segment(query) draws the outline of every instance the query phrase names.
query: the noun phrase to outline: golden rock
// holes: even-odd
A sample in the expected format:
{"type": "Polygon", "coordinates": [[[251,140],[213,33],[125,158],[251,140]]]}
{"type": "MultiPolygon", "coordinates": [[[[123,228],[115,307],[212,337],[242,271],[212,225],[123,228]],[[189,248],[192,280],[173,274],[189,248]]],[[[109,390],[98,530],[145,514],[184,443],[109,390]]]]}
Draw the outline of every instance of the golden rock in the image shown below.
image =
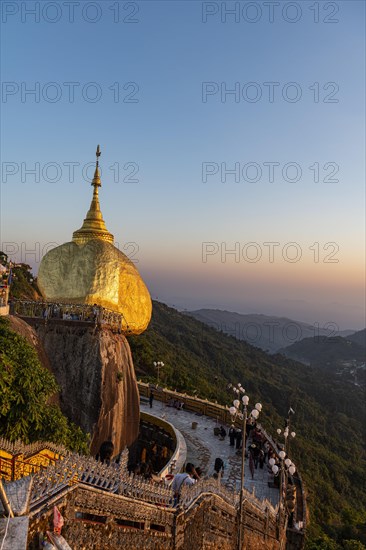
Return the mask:
{"type": "Polygon", "coordinates": [[[44,256],[40,265],[37,282],[43,297],[49,302],[98,305],[122,314],[122,329],[127,332],[138,334],[146,329],[151,319],[152,305],[149,292],[132,261],[114,246],[114,237],[107,229],[101,213],[99,202],[98,189],[101,185],[98,162],[100,154],[98,145],[97,154],[97,164],[92,184],[94,188],[92,201],[88,212],[81,228],[73,233],[73,240],[51,250],[44,256]]]}

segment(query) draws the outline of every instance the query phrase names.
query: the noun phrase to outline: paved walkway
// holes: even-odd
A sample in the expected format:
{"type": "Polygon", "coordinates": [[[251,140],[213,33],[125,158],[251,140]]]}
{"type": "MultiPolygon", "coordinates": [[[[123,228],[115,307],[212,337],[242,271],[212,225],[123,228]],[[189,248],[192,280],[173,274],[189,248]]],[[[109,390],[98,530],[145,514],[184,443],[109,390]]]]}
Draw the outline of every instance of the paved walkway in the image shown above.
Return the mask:
{"type": "MultiPolygon", "coordinates": [[[[221,457],[225,464],[225,471],[223,481],[226,485],[240,489],[241,455],[237,455],[235,449],[229,445],[229,440],[228,436],[222,441],[214,435],[213,430],[216,425],[216,421],[210,417],[197,415],[196,413],[180,410],[167,406],[163,403],[155,400],[151,410],[148,403],[141,401],[140,406],[141,410],[166,420],[175,426],[183,435],[187,444],[187,461],[202,468],[205,477],[212,476],[215,458],[221,457]],[[197,422],[197,428],[192,430],[192,422],[197,422]]],[[[268,487],[268,477],[267,464],[265,464],[263,470],[259,469],[255,470],[254,478],[252,481],[247,458],[245,468],[245,488],[256,495],[260,499],[266,498],[275,506],[278,502],[279,493],[278,489],[268,487]]]]}

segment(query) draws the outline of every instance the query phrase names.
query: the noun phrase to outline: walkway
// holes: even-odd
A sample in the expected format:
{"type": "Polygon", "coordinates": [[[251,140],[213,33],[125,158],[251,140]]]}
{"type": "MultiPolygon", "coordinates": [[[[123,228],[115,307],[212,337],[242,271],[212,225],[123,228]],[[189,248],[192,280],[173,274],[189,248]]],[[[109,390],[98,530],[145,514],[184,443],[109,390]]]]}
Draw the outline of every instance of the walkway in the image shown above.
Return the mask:
{"type": "MultiPolygon", "coordinates": [[[[140,406],[141,410],[166,420],[175,426],[183,435],[187,444],[187,461],[202,468],[205,477],[212,475],[215,458],[221,457],[225,464],[225,472],[223,481],[226,485],[240,489],[241,455],[237,455],[235,449],[229,445],[229,437],[222,441],[214,435],[213,430],[216,425],[216,421],[210,417],[198,415],[194,413],[169,407],[155,399],[152,410],[145,401],[141,401],[140,406]],[[197,422],[197,428],[192,430],[192,422],[197,422]]],[[[268,478],[267,465],[265,464],[263,470],[257,469],[252,481],[247,458],[245,468],[245,488],[262,500],[266,497],[275,507],[278,502],[279,490],[268,486],[268,478]]]]}

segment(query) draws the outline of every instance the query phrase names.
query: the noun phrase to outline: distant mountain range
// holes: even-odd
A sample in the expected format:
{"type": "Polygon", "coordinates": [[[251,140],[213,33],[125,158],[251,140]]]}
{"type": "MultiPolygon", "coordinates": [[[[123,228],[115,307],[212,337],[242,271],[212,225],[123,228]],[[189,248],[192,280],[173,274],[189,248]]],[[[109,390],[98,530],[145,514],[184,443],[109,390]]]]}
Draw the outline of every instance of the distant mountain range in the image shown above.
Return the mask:
{"type": "MultiPolygon", "coordinates": [[[[233,312],[216,309],[202,309],[198,310],[181,312],[198,320],[219,331],[232,336],[239,340],[243,340],[256,347],[273,354],[304,339],[316,339],[321,336],[330,337],[347,337],[356,331],[350,330],[337,331],[335,324],[329,324],[329,327],[324,327],[313,326],[307,323],[283,317],[269,316],[261,314],[241,314],[233,312]]],[[[362,339],[362,336],[356,338],[362,339]]]]}
{"type": "Polygon", "coordinates": [[[355,333],[348,336],[347,335],[347,340],[349,340],[366,348],[366,329],[363,329],[363,330],[356,332],[355,333]]]}
{"type": "Polygon", "coordinates": [[[326,368],[334,371],[335,367],[339,366],[345,362],[350,362],[355,361],[359,363],[365,362],[365,347],[355,342],[351,341],[350,337],[344,338],[338,336],[330,338],[325,337],[313,338],[306,338],[287,347],[279,350],[280,353],[292,359],[317,367],[326,368]]]}

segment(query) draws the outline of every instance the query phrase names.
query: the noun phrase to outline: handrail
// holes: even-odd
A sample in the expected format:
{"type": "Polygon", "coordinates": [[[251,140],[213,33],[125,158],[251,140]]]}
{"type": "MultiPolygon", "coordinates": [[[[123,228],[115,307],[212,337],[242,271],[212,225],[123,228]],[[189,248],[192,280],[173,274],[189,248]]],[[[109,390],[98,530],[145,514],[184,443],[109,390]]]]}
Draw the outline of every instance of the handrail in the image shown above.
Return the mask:
{"type": "Polygon", "coordinates": [[[27,457],[37,453],[42,450],[49,450],[59,455],[64,456],[70,454],[70,451],[66,449],[63,445],[50,442],[39,441],[34,443],[26,444],[19,440],[12,442],[0,436],[0,449],[14,456],[21,454],[27,457]]]}
{"type": "Polygon", "coordinates": [[[105,325],[110,327],[114,330],[129,333],[131,329],[124,314],[102,306],[87,304],[81,304],[66,302],[56,302],[24,300],[13,299],[10,305],[10,312],[15,314],[21,317],[38,318],[42,319],[46,322],[50,320],[85,322],[101,326],[105,325]]]}
{"type": "MultiPolygon", "coordinates": [[[[198,412],[206,416],[220,419],[220,421],[227,424],[231,424],[231,417],[227,407],[225,407],[217,403],[213,403],[205,399],[190,396],[186,394],[165,388],[158,388],[154,387],[154,397],[158,400],[165,402],[165,403],[171,399],[175,399],[184,403],[184,407],[187,411],[198,412]]],[[[301,489],[303,510],[303,524],[305,529],[306,521],[306,502],[302,480],[298,472],[297,475],[301,489]]],[[[147,397],[151,388],[151,384],[138,380],[137,384],[139,389],[140,395],[147,397]]],[[[262,432],[270,444],[277,456],[280,450],[277,443],[261,426],[262,432]]]]}

